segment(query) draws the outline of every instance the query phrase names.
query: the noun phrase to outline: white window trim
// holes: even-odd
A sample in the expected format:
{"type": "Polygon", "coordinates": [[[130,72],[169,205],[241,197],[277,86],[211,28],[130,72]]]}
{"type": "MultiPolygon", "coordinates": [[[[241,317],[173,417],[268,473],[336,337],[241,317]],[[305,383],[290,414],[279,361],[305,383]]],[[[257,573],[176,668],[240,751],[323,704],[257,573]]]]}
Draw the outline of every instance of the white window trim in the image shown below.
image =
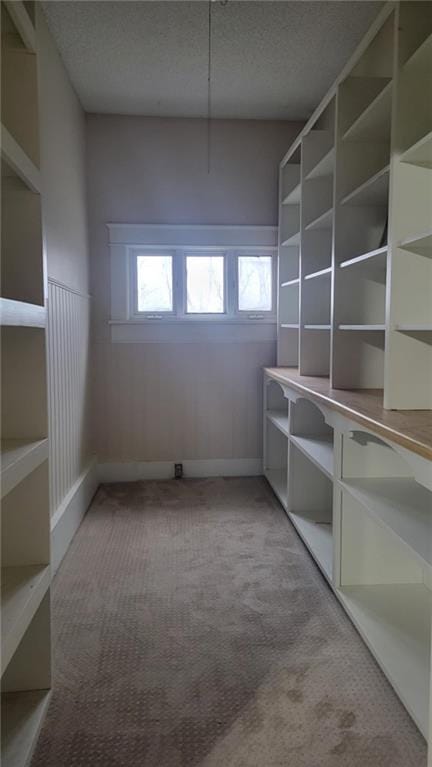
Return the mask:
{"type": "Polygon", "coordinates": [[[108,321],[111,328],[111,337],[113,342],[152,342],[157,343],[183,341],[189,342],[212,341],[273,340],[276,336],[276,298],[277,292],[276,275],[277,227],[153,225],[119,224],[108,224],[111,265],[111,316],[108,321]],[[185,312],[185,254],[212,250],[225,255],[225,314],[189,314],[185,312]],[[176,256],[173,260],[173,312],[138,312],[136,305],[136,251],[150,251],[155,254],[168,253],[176,256]],[[238,309],[237,270],[237,254],[273,255],[273,312],[260,312],[242,311],[238,309]],[[179,306],[178,296],[183,296],[182,306],[179,306]]]}

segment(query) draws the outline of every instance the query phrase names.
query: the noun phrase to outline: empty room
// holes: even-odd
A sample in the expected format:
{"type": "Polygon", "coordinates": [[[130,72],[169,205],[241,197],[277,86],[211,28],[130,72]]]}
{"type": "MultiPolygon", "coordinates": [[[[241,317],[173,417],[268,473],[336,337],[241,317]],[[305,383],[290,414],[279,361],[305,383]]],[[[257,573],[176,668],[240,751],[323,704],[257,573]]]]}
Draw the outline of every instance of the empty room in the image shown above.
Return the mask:
{"type": "Polygon", "coordinates": [[[1,6],[1,510],[1,767],[432,767],[432,0],[0,0],[1,6]]]}

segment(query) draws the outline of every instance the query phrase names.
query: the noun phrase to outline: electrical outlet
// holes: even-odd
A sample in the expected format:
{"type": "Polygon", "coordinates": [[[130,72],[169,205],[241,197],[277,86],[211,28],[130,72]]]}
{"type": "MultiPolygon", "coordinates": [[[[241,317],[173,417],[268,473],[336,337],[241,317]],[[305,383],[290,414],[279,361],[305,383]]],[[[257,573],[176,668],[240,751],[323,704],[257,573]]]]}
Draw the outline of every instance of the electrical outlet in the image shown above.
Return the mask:
{"type": "Polygon", "coordinates": [[[183,476],[183,464],[181,463],[175,463],[174,466],[174,477],[178,479],[182,478],[183,476]]]}

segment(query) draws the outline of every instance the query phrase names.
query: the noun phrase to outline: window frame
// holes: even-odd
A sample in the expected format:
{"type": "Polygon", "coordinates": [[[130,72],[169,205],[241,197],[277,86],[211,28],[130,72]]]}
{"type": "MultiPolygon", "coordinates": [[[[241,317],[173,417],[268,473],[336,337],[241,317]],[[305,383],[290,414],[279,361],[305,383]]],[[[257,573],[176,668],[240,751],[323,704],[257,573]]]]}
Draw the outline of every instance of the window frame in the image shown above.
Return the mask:
{"type": "Polygon", "coordinates": [[[183,285],[182,296],[182,313],[186,319],[209,320],[221,320],[228,315],[228,294],[229,290],[228,283],[228,254],[224,249],[204,248],[198,250],[192,249],[183,249],[179,256],[182,262],[183,285]],[[196,257],[218,256],[223,258],[223,312],[189,312],[187,309],[187,259],[189,256],[196,257]]]}
{"type": "Polygon", "coordinates": [[[277,306],[277,257],[275,253],[266,252],[262,249],[249,248],[235,253],[235,260],[233,281],[235,300],[235,315],[239,318],[254,320],[276,318],[277,306]],[[271,274],[272,283],[271,284],[271,310],[244,310],[239,308],[239,258],[242,256],[269,256],[272,258],[271,267],[272,267],[271,274]]]}
{"type": "Polygon", "coordinates": [[[130,275],[129,284],[129,302],[131,318],[136,319],[151,320],[173,318],[177,316],[176,297],[176,279],[175,254],[173,250],[168,248],[153,248],[137,246],[128,247],[129,275],[130,275]],[[146,311],[139,311],[138,306],[138,257],[143,255],[153,257],[170,255],[171,259],[172,289],[172,310],[146,311]]]}

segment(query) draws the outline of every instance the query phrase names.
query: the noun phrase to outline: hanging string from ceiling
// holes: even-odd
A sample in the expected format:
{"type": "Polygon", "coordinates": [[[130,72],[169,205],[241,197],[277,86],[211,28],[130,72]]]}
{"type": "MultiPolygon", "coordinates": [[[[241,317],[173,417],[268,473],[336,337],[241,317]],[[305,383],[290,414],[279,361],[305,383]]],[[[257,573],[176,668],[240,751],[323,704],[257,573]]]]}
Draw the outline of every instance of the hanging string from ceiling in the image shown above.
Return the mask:
{"type": "MultiPolygon", "coordinates": [[[[212,8],[215,3],[215,0],[208,0],[208,50],[207,73],[207,171],[210,175],[211,167],[211,153],[212,103],[212,8]]],[[[222,7],[226,6],[229,0],[219,0],[218,4],[222,7]]]]}

